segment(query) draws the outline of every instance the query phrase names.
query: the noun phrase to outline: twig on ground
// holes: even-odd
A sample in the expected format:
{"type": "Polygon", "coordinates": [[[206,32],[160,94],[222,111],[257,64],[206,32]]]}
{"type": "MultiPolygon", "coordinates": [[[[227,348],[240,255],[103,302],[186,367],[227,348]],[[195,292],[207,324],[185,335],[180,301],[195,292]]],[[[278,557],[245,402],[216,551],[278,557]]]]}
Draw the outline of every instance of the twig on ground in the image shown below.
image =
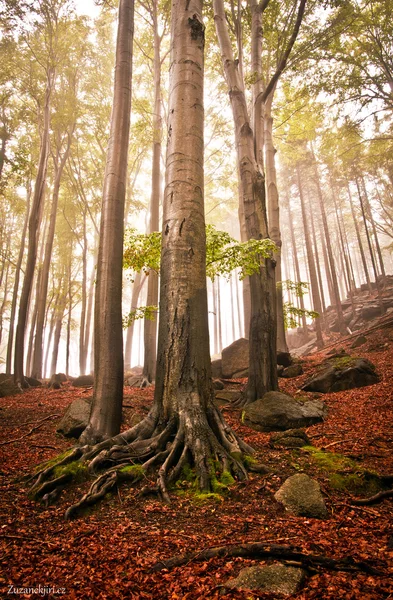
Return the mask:
{"type": "Polygon", "coordinates": [[[272,557],[283,560],[293,560],[298,561],[305,567],[321,568],[335,571],[364,572],[375,575],[382,575],[382,573],[373,567],[370,563],[363,561],[355,561],[352,557],[348,557],[341,559],[334,559],[322,555],[308,554],[299,551],[296,547],[285,545],[258,543],[254,542],[237,545],[216,547],[205,549],[199,552],[195,552],[173,557],[167,560],[157,562],[151,567],[150,572],[155,572],[164,569],[168,569],[183,565],[195,560],[198,561],[205,561],[215,557],[250,557],[259,558],[272,557]]]}

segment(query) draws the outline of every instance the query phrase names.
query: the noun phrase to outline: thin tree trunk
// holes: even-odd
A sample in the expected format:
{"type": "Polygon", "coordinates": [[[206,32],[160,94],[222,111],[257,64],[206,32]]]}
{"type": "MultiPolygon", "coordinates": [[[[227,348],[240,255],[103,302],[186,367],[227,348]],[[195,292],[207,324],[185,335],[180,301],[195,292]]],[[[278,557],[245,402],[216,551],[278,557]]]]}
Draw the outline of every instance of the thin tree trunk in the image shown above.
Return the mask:
{"type": "Polygon", "coordinates": [[[340,294],[338,284],[335,261],[333,254],[329,230],[325,208],[321,186],[317,164],[313,150],[312,149],[313,166],[314,172],[320,211],[322,219],[323,229],[325,237],[326,245],[329,261],[330,272],[332,281],[334,303],[336,311],[339,331],[343,334],[346,334],[346,329],[343,316],[340,294]]]}
{"type": "Polygon", "coordinates": [[[217,310],[217,314],[216,314],[218,329],[218,352],[221,352],[223,348],[223,339],[221,311],[221,300],[220,283],[220,279],[218,275],[216,281],[216,282],[217,304],[216,302],[217,310]]]}
{"type": "MultiPolygon", "coordinates": [[[[238,324],[239,338],[242,337],[246,337],[244,336],[244,332],[242,329],[242,323],[241,306],[240,302],[239,281],[239,275],[236,269],[235,274],[235,288],[236,292],[237,310],[237,320],[238,324]]],[[[243,329],[244,327],[244,322],[243,324],[243,329]]]]}
{"type": "Polygon", "coordinates": [[[383,285],[385,282],[386,276],[384,263],[377,233],[376,226],[366,188],[364,177],[361,178],[365,202],[366,204],[366,211],[371,224],[378,258],[382,277],[383,285]]]}
{"type": "Polygon", "coordinates": [[[362,262],[363,269],[367,284],[370,295],[372,292],[371,282],[370,278],[366,259],[361,238],[357,217],[356,218],[349,182],[347,182],[347,187],[348,195],[350,203],[352,217],[354,224],[360,253],[362,262]]]}
{"type": "Polygon", "coordinates": [[[383,304],[378,277],[377,269],[374,254],[372,247],[371,240],[368,228],[365,210],[364,203],[358,179],[355,178],[358,194],[366,235],[373,270],[374,274],[378,300],[381,310],[381,312],[385,312],[384,304],[383,304]]]}
{"type": "Polygon", "coordinates": [[[68,280],[67,298],[68,302],[67,330],[66,331],[66,375],[68,379],[70,372],[70,343],[71,339],[72,305],[72,266],[71,261],[72,251],[72,247],[71,245],[70,254],[68,280]]]}
{"type": "MultiPolygon", "coordinates": [[[[311,241],[309,231],[304,199],[299,162],[296,166],[297,177],[297,181],[300,199],[302,216],[304,231],[308,265],[310,273],[311,292],[312,296],[314,310],[321,315],[322,311],[320,298],[319,294],[317,277],[314,258],[312,251],[311,241]]],[[[320,317],[315,318],[315,326],[317,342],[318,347],[320,348],[324,346],[321,327],[320,317]]]]}
{"type": "MultiPolygon", "coordinates": [[[[311,205],[309,208],[309,214],[311,226],[313,241],[314,252],[318,278],[320,298],[321,298],[322,312],[324,316],[326,308],[324,291],[319,255],[318,246],[317,242],[315,224],[313,208],[311,205]]],[[[322,315],[323,321],[324,317],[322,315]]]]}
{"type": "MultiPolygon", "coordinates": [[[[138,307],[138,300],[144,285],[147,279],[146,275],[142,275],[141,273],[136,273],[133,285],[131,299],[130,312],[134,310],[138,307]]],[[[133,341],[135,325],[135,321],[134,319],[127,329],[125,348],[125,368],[126,370],[131,368],[132,350],[133,341]]]]}
{"type": "MultiPolygon", "coordinates": [[[[288,221],[290,232],[292,247],[295,272],[297,283],[299,283],[302,281],[298,256],[295,234],[294,230],[293,223],[292,213],[290,205],[290,200],[288,197],[287,201],[288,213],[288,221]]],[[[302,314],[301,318],[303,331],[306,336],[308,336],[307,324],[306,317],[304,312],[305,308],[303,295],[297,295],[297,300],[301,310],[302,310],[302,314]]]]}
{"type": "Polygon", "coordinates": [[[233,288],[233,273],[231,273],[231,274],[228,284],[229,282],[230,292],[230,300],[231,322],[231,342],[235,340],[236,339],[235,322],[235,300],[233,288]]]}
{"type": "MultiPolygon", "coordinates": [[[[251,303],[250,280],[249,276],[246,276],[242,281],[243,310],[244,330],[244,337],[248,338],[250,329],[251,309],[251,303]]],[[[238,211],[240,228],[240,236],[241,242],[247,242],[247,235],[244,211],[242,188],[240,180],[240,174],[238,169],[238,187],[239,207],[238,211]]]]}
{"type": "Polygon", "coordinates": [[[286,341],[284,320],[281,260],[282,245],[280,227],[279,202],[275,161],[275,155],[276,151],[273,142],[273,118],[271,113],[271,109],[274,90],[265,103],[265,128],[264,133],[265,149],[266,171],[266,182],[269,230],[270,237],[277,246],[278,251],[274,253],[275,267],[276,303],[277,339],[277,351],[282,352],[288,352],[288,347],[286,341]]]}
{"type": "MultiPolygon", "coordinates": [[[[150,211],[149,234],[159,230],[159,218],[161,171],[161,149],[162,127],[161,104],[161,75],[160,40],[158,29],[157,0],[153,0],[152,5],[152,15],[154,42],[154,63],[153,67],[154,77],[154,101],[153,124],[153,145],[152,168],[152,184],[150,204],[150,211]]],[[[154,319],[144,319],[144,352],[143,375],[144,381],[149,383],[153,382],[155,378],[157,343],[157,312],[154,319]]],[[[146,306],[156,306],[158,303],[158,274],[151,270],[149,273],[148,281],[146,306]]]]}
{"type": "MultiPolygon", "coordinates": [[[[214,0],[213,6],[217,35],[221,52],[235,127],[235,139],[238,167],[240,175],[247,239],[262,239],[268,237],[264,174],[260,167],[263,160],[260,150],[259,143],[263,135],[260,104],[254,112],[254,134],[251,128],[244,92],[237,65],[234,59],[226,21],[223,0],[214,0]]],[[[248,403],[262,397],[268,391],[277,389],[278,385],[277,375],[275,306],[276,298],[274,267],[272,259],[266,259],[261,262],[260,272],[250,277],[251,302],[251,316],[249,340],[250,363],[248,384],[244,400],[248,403]]],[[[253,61],[256,54],[253,50],[253,61]]]]}
{"type": "Polygon", "coordinates": [[[35,267],[40,224],[45,187],[49,148],[50,108],[50,103],[54,79],[54,70],[51,68],[48,69],[43,113],[44,121],[39,160],[32,205],[30,215],[28,227],[28,246],[27,259],[19,307],[18,318],[15,340],[14,377],[16,382],[19,382],[21,386],[25,386],[24,373],[24,360],[25,348],[24,344],[28,309],[35,267]]]}
{"type": "Polygon", "coordinates": [[[59,161],[59,154],[58,152],[54,166],[54,185],[51,210],[45,248],[44,257],[41,274],[41,283],[39,293],[33,358],[32,365],[32,376],[38,379],[42,379],[43,355],[44,323],[45,319],[45,309],[47,300],[50,264],[52,259],[52,251],[55,232],[58,204],[61,180],[65,165],[68,158],[72,138],[72,134],[69,134],[66,148],[63,155],[59,161]]]}
{"type": "Polygon", "coordinates": [[[113,108],[105,174],[100,229],[95,302],[94,335],[94,391],[92,407],[89,423],[82,435],[83,443],[90,443],[116,435],[120,430],[122,411],[124,364],[123,359],[122,324],[122,279],[124,212],[127,177],[127,161],[129,140],[131,102],[132,68],[132,52],[134,21],[134,0],[120,0],[117,39],[113,108]]]}

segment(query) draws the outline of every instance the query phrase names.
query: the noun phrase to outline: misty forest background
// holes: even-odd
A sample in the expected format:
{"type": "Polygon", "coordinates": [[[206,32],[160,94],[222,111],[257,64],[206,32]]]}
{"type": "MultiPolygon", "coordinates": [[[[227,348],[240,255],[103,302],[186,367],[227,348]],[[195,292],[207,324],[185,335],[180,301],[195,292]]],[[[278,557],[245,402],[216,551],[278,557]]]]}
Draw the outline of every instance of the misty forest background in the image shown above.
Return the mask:
{"type": "MultiPolygon", "coordinates": [[[[226,21],[239,73],[250,108],[256,92],[264,94],[264,165],[271,239],[277,244],[277,285],[282,288],[287,341],[278,339],[279,350],[301,346],[314,336],[322,343],[329,332],[323,317],[331,304],[337,312],[332,330],[347,333],[340,302],[346,298],[354,302],[355,290],[362,286],[378,299],[386,276],[393,271],[393,167],[392,138],[393,81],[392,0],[346,0],[330,2],[305,1],[295,41],[300,9],[297,2],[271,0],[264,9],[260,76],[257,81],[252,59],[250,2],[225,1],[226,21]],[[276,200],[279,199],[279,227],[270,225],[277,220],[276,200]]],[[[102,194],[112,103],[117,7],[106,2],[98,9],[96,19],[82,14],[83,8],[67,0],[42,0],[35,2],[1,2],[0,73],[0,371],[13,374],[15,352],[21,354],[16,335],[18,320],[25,318],[23,354],[24,374],[42,379],[60,371],[72,376],[93,371],[93,305],[102,194]],[[27,299],[20,293],[26,276],[29,238],[35,237],[37,259],[27,299]],[[36,194],[44,198],[39,212],[33,211],[36,194]]],[[[146,239],[140,235],[160,230],[167,128],[170,27],[170,2],[148,0],[136,2],[133,64],[132,111],[125,212],[126,227],[123,296],[125,370],[147,360],[144,350],[156,325],[158,298],[156,279],[157,236],[146,239]]],[[[205,4],[205,211],[207,224],[232,237],[210,230],[211,253],[226,248],[220,269],[211,269],[208,285],[210,348],[212,356],[239,337],[249,337],[249,298],[246,255],[239,266],[227,249],[247,240],[239,196],[233,121],[211,5],[205,4]]]]}

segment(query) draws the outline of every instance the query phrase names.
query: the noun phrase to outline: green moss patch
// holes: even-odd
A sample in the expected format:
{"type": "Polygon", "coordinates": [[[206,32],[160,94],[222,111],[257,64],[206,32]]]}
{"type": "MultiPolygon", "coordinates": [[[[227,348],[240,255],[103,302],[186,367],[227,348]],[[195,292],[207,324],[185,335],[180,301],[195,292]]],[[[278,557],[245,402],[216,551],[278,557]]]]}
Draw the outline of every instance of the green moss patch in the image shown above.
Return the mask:
{"type": "Polygon", "coordinates": [[[68,456],[73,452],[73,448],[71,448],[49,460],[42,463],[41,463],[35,467],[35,472],[37,472],[50,467],[54,466],[59,462],[64,459],[68,456]]]}
{"type": "Polygon", "coordinates": [[[218,493],[198,493],[194,495],[194,497],[195,502],[202,503],[214,502],[219,503],[223,502],[223,496],[218,493]]]}
{"type": "Polygon", "coordinates": [[[79,482],[83,481],[87,479],[89,474],[87,466],[83,463],[77,460],[70,463],[64,465],[60,465],[55,468],[53,472],[55,478],[59,477],[62,475],[71,475],[74,482],[79,482]]]}
{"type": "Polygon", "coordinates": [[[127,478],[131,478],[135,480],[136,481],[140,480],[144,477],[145,473],[145,471],[142,466],[143,465],[136,464],[134,465],[127,465],[123,467],[119,470],[120,473],[125,475],[127,478]]]}
{"type": "Polygon", "coordinates": [[[311,446],[306,446],[301,449],[306,452],[311,456],[312,460],[320,468],[328,474],[329,483],[332,488],[339,490],[347,490],[356,493],[363,493],[372,495],[380,491],[385,487],[381,479],[376,473],[362,468],[354,461],[343,455],[324,451],[318,448],[311,446]]]}
{"type": "Polygon", "coordinates": [[[341,369],[347,368],[352,366],[353,365],[355,361],[359,359],[359,357],[349,356],[344,356],[340,357],[336,357],[328,360],[334,367],[341,369]]]}

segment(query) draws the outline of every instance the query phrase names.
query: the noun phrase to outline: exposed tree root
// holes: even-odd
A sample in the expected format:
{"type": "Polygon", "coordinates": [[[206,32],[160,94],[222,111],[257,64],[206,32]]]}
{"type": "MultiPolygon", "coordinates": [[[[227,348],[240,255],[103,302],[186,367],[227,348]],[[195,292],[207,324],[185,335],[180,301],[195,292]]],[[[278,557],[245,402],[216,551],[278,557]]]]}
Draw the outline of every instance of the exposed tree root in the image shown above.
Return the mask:
{"type": "MultiPolygon", "coordinates": [[[[155,470],[157,474],[156,487],[150,489],[159,495],[164,501],[169,502],[168,486],[181,477],[184,467],[188,464],[193,466],[198,487],[202,493],[214,492],[214,486],[217,481],[217,474],[227,473],[239,480],[247,479],[247,470],[243,456],[252,454],[253,450],[234,433],[224,420],[220,411],[210,405],[205,413],[195,403],[190,412],[181,412],[178,419],[173,418],[164,422],[153,408],[143,421],[125,432],[96,444],[77,447],[66,455],[46,465],[29,479],[34,482],[30,490],[32,496],[49,504],[56,500],[64,487],[81,475],[91,475],[96,477],[89,489],[80,500],[66,511],[66,518],[73,518],[84,509],[96,503],[118,484],[125,480],[135,482],[139,480],[147,473],[155,470]]],[[[265,468],[252,464],[252,470],[259,472],[266,472],[265,468]]]]}
{"type": "Polygon", "coordinates": [[[376,504],[382,502],[384,499],[393,497],[393,489],[382,491],[372,496],[367,498],[361,499],[352,498],[350,502],[354,505],[364,506],[376,504]]]}
{"type": "Polygon", "coordinates": [[[198,552],[189,553],[171,558],[167,560],[158,562],[150,569],[150,572],[156,572],[165,569],[169,569],[183,565],[193,560],[198,561],[205,561],[217,557],[241,557],[264,558],[271,557],[283,560],[287,560],[296,561],[304,567],[316,569],[321,568],[334,571],[361,572],[365,572],[374,575],[384,575],[369,563],[364,561],[356,561],[352,558],[348,557],[341,559],[334,559],[322,555],[308,554],[301,552],[294,546],[259,543],[245,543],[245,544],[214,547],[198,552]]]}

